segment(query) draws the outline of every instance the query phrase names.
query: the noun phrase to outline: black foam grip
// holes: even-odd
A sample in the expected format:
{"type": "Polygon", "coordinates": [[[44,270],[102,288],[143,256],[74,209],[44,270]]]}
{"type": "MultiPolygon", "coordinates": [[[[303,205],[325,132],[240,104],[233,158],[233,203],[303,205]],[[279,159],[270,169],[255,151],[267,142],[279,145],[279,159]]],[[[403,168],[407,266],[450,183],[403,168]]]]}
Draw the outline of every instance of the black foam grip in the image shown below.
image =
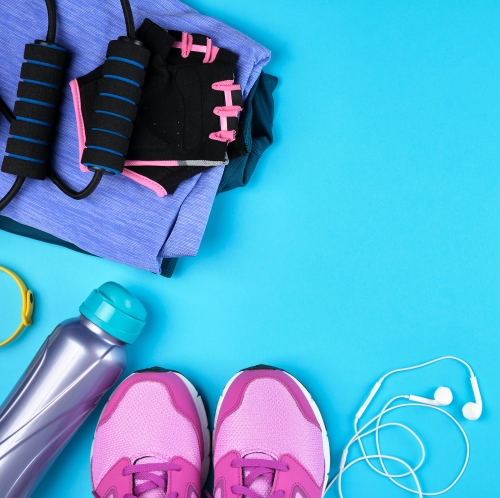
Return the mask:
{"type": "Polygon", "coordinates": [[[126,137],[117,135],[113,133],[105,132],[98,130],[91,130],[87,136],[87,142],[91,143],[95,146],[112,150],[118,152],[122,155],[125,156],[128,150],[129,141],[126,137]]]}
{"type": "Polygon", "coordinates": [[[60,89],[57,87],[53,88],[38,84],[24,81],[20,81],[18,86],[17,93],[17,98],[30,98],[35,100],[39,100],[55,106],[59,103],[60,95],[60,89]]]}
{"type": "Polygon", "coordinates": [[[62,70],[54,68],[31,63],[32,62],[23,62],[21,70],[21,79],[37,81],[58,87],[62,86],[64,79],[64,73],[62,70]]]}
{"type": "Polygon", "coordinates": [[[119,57],[125,59],[129,59],[141,65],[146,68],[148,64],[150,56],[150,51],[143,46],[125,41],[118,39],[120,40],[114,40],[109,43],[106,55],[106,58],[115,57],[119,57]]]}
{"type": "Polygon", "coordinates": [[[25,61],[33,60],[40,62],[57,66],[62,69],[66,67],[68,55],[67,51],[56,46],[52,46],[45,44],[28,44],[25,46],[24,57],[25,61]]]}
{"type": "Polygon", "coordinates": [[[52,137],[53,133],[52,127],[47,126],[43,126],[36,124],[16,119],[12,121],[10,128],[10,134],[14,136],[28,137],[35,140],[45,142],[50,142],[52,137]]]}
{"type": "Polygon", "coordinates": [[[145,71],[141,68],[125,62],[117,60],[106,60],[103,66],[103,74],[110,74],[118,76],[129,79],[136,82],[142,86],[144,82],[145,76],[145,71]]]}
{"type": "Polygon", "coordinates": [[[41,161],[43,162],[47,161],[49,153],[49,148],[44,144],[36,143],[18,139],[11,137],[7,139],[6,150],[7,153],[31,158],[37,161],[41,161]]]}
{"type": "Polygon", "coordinates": [[[37,164],[31,161],[28,161],[10,156],[6,155],[3,160],[2,167],[2,171],[21,177],[42,180],[44,180],[47,176],[45,168],[37,167],[37,164]]]}
{"type": "Polygon", "coordinates": [[[21,81],[18,86],[17,94],[19,98],[14,107],[14,119],[11,123],[9,132],[10,136],[6,145],[6,153],[2,165],[2,171],[22,177],[43,180],[47,174],[50,145],[53,135],[54,126],[58,115],[57,110],[61,92],[60,88],[64,81],[65,74],[64,69],[67,62],[67,52],[61,47],[42,43],[28,44],[25,48],[25,61],[22,66],[21,73],[21,81]]]}
{"type": "Polygon", "coordinates": [[[51,126],[55,122],[57,114],[57,109],[54,107],[50,107],[40,104],[35,104],[31,102],[19,100],[15,102],[14,109],[14,115],[35,120],[46,123],[51,126]]]}
{"type": "Polygon", "coordinates": [[[132,135],[133,129],[133,122],[128,120],[124,119],[108,114],[94,113],[91,120],[91,128],[98,128],[107,130],[115,132],[125,136],[129,139],[132,135]]]}
{"type": "Polygon", "coordinates": [[[86,147],[82,155],[82,163],[85,165],[90,165],[91,167],[102,166],[106,167],[119,172],[123,171],[124,163],[124,157],[105,151],[86,147]]]}
{"type": "Polygon", "coordinates": [[[95,102],[95,109],[98,109],[102,111],[112,112],[112,113],[120,115],[126,118],[131,121],[135,120],[138,110],[137,106],[124,101],[119,99],[109,98],[98,96],[95,102]]]}
{"type": "Polygon", "coordinates": [[[82,156],[82,163],[95,169],[101,168],[106,172],[122,173],[135,118],[137,113],[137,106],[141,98],[142,88],[146,74],[145,69],[149,61],[149,50],[128,40],[120,39],[109,42],[107,56],[102,71],[102,76],[98,82],[98,96],[94,104],[94,110],[90,122],[91,131],[87,134],[86,147],[82,156]]]}
{"type": "Polygon", "coordinates": [[[142,88],[140,86],[136,86],[130,83],[112,78],[105,74],[98,82],[98,91],[100,95],[104,94],[113,95],[124,98],[133,102],[137,105],[139,103],[142,92],[142,88]]]}

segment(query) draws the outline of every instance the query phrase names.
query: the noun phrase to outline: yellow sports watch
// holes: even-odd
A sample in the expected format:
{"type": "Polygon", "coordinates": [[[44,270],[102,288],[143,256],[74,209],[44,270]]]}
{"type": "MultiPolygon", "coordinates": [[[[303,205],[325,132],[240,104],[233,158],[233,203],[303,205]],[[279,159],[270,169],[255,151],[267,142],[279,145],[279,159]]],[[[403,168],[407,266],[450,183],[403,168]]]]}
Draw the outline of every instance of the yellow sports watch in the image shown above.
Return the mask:
{"type": "Polygon", "coordinates": [[[7,268],[0,266],[0,270],[6,273],[13,278],[20,288],[23,303],[22,304],[21,323],[15,332],[8,338],[2,342],[0,342],[0,347],[7,345],[20,335],[23,330],[28,326],[32,325],[32,317],[34,305],[34,295],[32,291],[27,289],[26,285],[19,276],[7,268]]]}

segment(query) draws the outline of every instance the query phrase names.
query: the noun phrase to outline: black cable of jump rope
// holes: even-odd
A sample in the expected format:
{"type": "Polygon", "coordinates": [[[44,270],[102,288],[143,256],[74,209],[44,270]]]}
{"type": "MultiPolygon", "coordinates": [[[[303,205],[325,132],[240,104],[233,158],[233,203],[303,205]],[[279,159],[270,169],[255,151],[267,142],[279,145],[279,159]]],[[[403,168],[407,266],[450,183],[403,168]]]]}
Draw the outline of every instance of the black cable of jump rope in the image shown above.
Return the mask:
{"type": "MultiPolygon", "coordinates": [[[[66,195],[76,200],[84,199],[93,193],[101,181],[103,174],[102,172],[95,172],[92,179],[86,188],[79,192],[66,185],[52,168],[49,171],[48,175],[52,182],[66,195]]],[[[55,43],[56,25],[56,15],[55,0],[46,0],[48,19],[48,27],[46,39],[47,43],[55,43]]],[[[131,22],[133,36],[135,36],[135,29],[134,22],[130,6],[127,0],[121,0],[127,25],[127,32],[129,29],[129,25],[131,22]]],[[[22,185],[22,181],[16,190],[12,195],[13,198],[22,185]]],[[[17,181],[16,182],[8,195],[13,191],[17,181]]]]}
{"type": "MultiPolygon", "coordinates": [[[[2,211],[15,197],[20,190],[25,181],[25,177],[17,177],[12,187],[2,199],[0,199],[0,211],[2,211]]],[[[6,104],[0,96],[0,110],[5,117],[9,123],[14,119],[14,115],[10,109],[6,104]]]]}
{"type": "Polygon", "coordinates": [[[13,200],[20,190],[25,181],[26,178],[22,177],[17,177],[13,185],[6,195],[1,199],[0,200],[0,211],[1,211],[13,200]]]}
{"type": "Polygon", "coordinates": [[[9,123],[11,123],[14,118],[14,115],[10,108],[7,105],[4,100],[0,97],[0,112],[2,113],[9,123]]]}
{"type": "Polygon", "coordinates": [[[74,190],[70,187],[66,185],[63,181],[51,167],[48,173],[50,180],[65,194],[75,200],[81,200],[86,198],[94,192],[98,186],[103,176],[103,171],[95,171],[92,179],[85,189],[79,192],[74,190]]]}
{"type": "Polygon", "coordinates": [[[130,5],[129,0],[120,0],[125,20],[127,35],[130,38],[135,39],[135,25],[132,10],[130,5]]]}
{"type": "Polygon", "coordinates": [[[46,40],[47,43],[53,44],[55,43],[56,27],[56,9],[54,0],[45,0],[46,2],[48,18],[48,26],[46,40]]]}
{"type": "MultiPolygon", "coordinates": [[[[48,17],[48,27],[46,41],[49,43],[55,43],[56,25],[56,13],[55,0],[45,0],[46,2],[48,17]]],[[[126,28],[128,37],[135,39],[135,25],[132,10],[130,5],[129,0],[120,0],[125,20],[126,28]]]]}

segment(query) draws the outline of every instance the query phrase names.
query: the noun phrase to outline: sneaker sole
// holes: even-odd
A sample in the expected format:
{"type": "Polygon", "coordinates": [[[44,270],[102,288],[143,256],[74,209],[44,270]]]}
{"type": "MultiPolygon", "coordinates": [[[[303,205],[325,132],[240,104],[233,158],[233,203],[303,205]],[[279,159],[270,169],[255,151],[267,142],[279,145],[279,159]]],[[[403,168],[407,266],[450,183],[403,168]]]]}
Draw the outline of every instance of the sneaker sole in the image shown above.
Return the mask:
{"type": "MultiPolygon", "coordinates": [[[[149,369],[140,370],[133,373],[124,380],[126,380],[136,374],[150,372],[171,372],[178,376],[186,386],[195,404],[200,420],[202,429],[204,448],[204,455],[202,464],[201,481],[201,488],[203,488],[207,480],[210,469],[211,457],[210,459],[211,443],[211,436],[208,424],[208,418],[204,403],[200,395],[192,383],[188,379],[178,372],[176,371],[164,369],[160,367],[153,367],[149,369]]],[[[110,401],[108,400],[103,408],[94,432],[94,437],[92,443],[90,459],[92,463],[92,459],[95,437],[96,433],[103,415],[110,401]]],[[[110,400],[119,385],[117,386],[109,398],[110,400]]]]}
{"type": "Polygon", "coordinates": [[[226,385],[221,396],[220,397],[217,405],[214,426],[214,436],[215,434],[215,428],[217,425],[220,409],[225,396],[231,385],[237,377],[247,370],[261,370],[265,369],[270,370],[278,370],[283,372],[291,378],[300,388],[304,394],[319,423],[322,435],[323,447],[325,463],[325,476],[323,486],[323,491],[322,495],[324,495],[329,481],[330,463],[330,446],[326,426],[320,411],[317,405],[308,391],[296,378],[284,370],[278,368],[265,365],[260,365],[242,370],[232,377],[226,385]]]}

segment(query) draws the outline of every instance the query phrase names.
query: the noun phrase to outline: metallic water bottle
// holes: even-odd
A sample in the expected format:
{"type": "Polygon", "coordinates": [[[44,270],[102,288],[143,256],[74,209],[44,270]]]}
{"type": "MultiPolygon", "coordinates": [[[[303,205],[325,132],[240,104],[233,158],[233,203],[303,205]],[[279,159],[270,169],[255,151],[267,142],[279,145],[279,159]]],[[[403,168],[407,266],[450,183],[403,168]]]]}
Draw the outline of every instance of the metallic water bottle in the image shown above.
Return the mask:
{"type": "Polygon", "coordinates": [[[0,498],[23,498],[29,496],[60,451],[94,408],[105,393],[118,379],[124,370],[127,362],[126,343],[133,343],[140,333],[145,323],[146,311],[142,304],[124,288],[113,282],[108,282],[93,292],[81,306],[79,318],[67,320],[58,326],[47,339],[0,409],[0,498]]]}

